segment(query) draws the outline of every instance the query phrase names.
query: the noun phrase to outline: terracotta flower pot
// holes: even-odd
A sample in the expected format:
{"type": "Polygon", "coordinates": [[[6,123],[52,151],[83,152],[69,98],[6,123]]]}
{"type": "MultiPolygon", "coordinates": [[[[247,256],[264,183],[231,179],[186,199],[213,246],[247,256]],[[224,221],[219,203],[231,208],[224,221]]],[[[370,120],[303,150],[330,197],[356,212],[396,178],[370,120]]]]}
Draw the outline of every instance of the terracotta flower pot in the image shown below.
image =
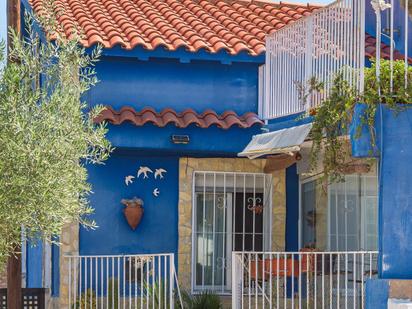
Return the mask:
{"type": "Polygon", "coordinates": [[[316,116],[317,114],[317,108],[313,108],[313,107],[309,109],[309,115],[312,116],[316,116]]]}
{"type": "Polygon", "coordinates": [[[124,199],[121,200],[121,203],[126,206],[123,210],[124,215],[130,227],[134,230],[136,229],[140,222],[143,216],[144,211],[143,204],[144,204],[142,200],[138,198],[134,197],[134,198],[130,200],[124,199]]]}
{"type": "Polygon", "coordinates": [[[344,174],[361,174],[368,173],[371,169],[370,165],[366,163],[350,163],[345,165],[341,168],[341,169],[344,174]]]}

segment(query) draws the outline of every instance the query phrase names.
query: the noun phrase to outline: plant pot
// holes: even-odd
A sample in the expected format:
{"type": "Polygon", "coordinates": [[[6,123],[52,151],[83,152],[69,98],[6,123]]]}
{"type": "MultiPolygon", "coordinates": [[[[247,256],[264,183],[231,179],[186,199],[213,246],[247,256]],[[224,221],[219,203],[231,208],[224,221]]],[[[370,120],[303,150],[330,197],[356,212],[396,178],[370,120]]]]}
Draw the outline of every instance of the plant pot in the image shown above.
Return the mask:
{"type": "Polygon", "coordinates": [[[365,163],[350,163],[352,164],[348,164],[344,165],[341,169],[341,172],[344,174],[363,174],[367,173],[371,170],[371,166],[369,164],[365,163]]]}
{"type": "Polygon", "coordinates": [[[317,108],[316,108],[313,107],[309,109],[309,116],[316,116],[317,114],[317,110],[318,112],[317,108]]]}
{"type": "Polygon", "coordinates": [[[132,229],[133,230],[135,230],[139,224],[143,216],[144,210],[143,206],[143,202],[141,199],[134,197],[134,198],[130,200],[124,199],[121,200],[121,203],[126,206],[123,210],[124,215],[129,225],[132,229]]]}

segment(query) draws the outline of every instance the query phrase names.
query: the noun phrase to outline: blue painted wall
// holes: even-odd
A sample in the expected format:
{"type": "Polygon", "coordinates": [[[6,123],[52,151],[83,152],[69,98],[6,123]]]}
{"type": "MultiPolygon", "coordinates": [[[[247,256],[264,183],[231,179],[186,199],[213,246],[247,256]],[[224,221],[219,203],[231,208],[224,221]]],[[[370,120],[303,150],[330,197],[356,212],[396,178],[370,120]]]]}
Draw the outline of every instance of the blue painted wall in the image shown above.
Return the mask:
{"type": "Polygon", "coordinates": [[[295,164],[286,169],[286,224],[285,243],[286,251],[299,251],[299,237],[298,233],[299,229],[299,177],[297,173],[297,168],[296,164],[295,164]]]}
{"type": "MultiPolygon", "coordinates": [[[[162,129],[151,124],[140,127],[127,123],[118,126],[109,125],[108,137],[118,150],[103,166],[90,166],[89,171],[94,193],[90,198],[96,213],[92,217],[100,228],[91,231],[80,228],[80,254],[114,254],[176,252],[177,248],[178,160],[178,156],[228,156],[233,157],[245,147],[253,135],[261,132],[259,125],[246,130],[235,127],[225,131],[214,126],[204,130],[193,125],[181,130],[172,124],[162,129]],[[145,213],[140,226],[134,232],[128,226],[122,212],[123,207],[120,203],[121,198],[131,198],[136,195],[145,201],[145,213]],[[124,183],[124,176],[135,175],[140,165],[165,168],[168,172],[165,180],[138,180],[127,188],[124,183]],[[173,134],[189,135],[191,142],[187,145],[175,145],[170,141],[173,134]],[[159,187],[161,194],[156,200],[151,193],[155,187],[159,187]]],[[[128,104],[138,110],[149,106],[159,111],[165,108],[172,108],[179,112],[191,108],[200,113],[208,109],[214,109],[218,114],[230,109],[240,114],[257,111],[258,93],[258,63],[242,55],[244,62],[232,62],[225,64],[219,61],[192,60],[182,64],[182,59],[164,58],[154,58],[160,51],[153,51],[149,61],[144,61],[141,52],[134,51],[129,53],[113,50],[118,57],[108,56],[108,51],[97,65],[96,70],[100,83],[89,92],[85,98],[90,105],[99,104],[109,105],[117,109],[128,104]]]]}
{"type": "Polygon", "coordinates": [[[26,276],[26,287],[31,288],[39,288],[43,287],[42,284],[42,278],[43,270],[42,272],[43,254],[43,246],[42,242],[36,242],[35,246],[34,244],[27,243],[26,254],[26,267],[27,271],[26,276]]]}
{"type": "MultiPolygon", "coordinates": [[[[405,11],[400,4],[400,0],[394,0],[394,14],[395,12],[394,21],[394,47],[402,53],[406,52],[405,51],[405,17],[405,11]]],[[[371,6],[370,1],[365,1],[366,8],[365,17],[366,15],[365,29],[368,33],[376,37],[376,15],[374,11],[371,6]]],[[[389,29],[390,19],[389,8],[381,14],[382,22],[382,31],[385,29],[389,29]]],[[[408,38],[408,54],[411,55],[412,47],[412,33],[409,29],[408,38]]],[[[382,35],[382,41],[387,44],[390,44],[390,41],[388,37],[389,31],[386,35],[382,35]]],[[[408,19],[408,26],[410,30],[412,27],[412,21],[410,17],[408,19]]],[[[389,3],[392,1],[387,1],[385,2],[389,3]]]]}
{"type": "Polygon", "coordinates": [[[152,151],[163,153],[172,153],[176,155],[213,156],[230,156],[235,157],[249,142],[252,136],[262,132],[260,125],[256,125],[248,129],[242,129],[236,126],[226,130],[214,126],[204,129],[192,125],[186,128],[177,128],[173,123],[163,128],[148,124],[142,127],[138,127],[130,123],[125,123],[121,125],[110,125],[109,130],[108,137],[115,147],[122,148],[133,148],[137,150],[152,151]],[[180,135],[188,135],[190,139],[189,144],[173,144],[170,137],[175,134],[180,135]]]}
{"type": "Polygon", "coordinates": [[[387,303],[389,295],[389,281],[381,279],[368,279],[366,283],[365,290],[365,309],[387,309],[387,303]]]}
{"type": "Polygon", "coordinates": [[[382,122],[378,116],[377,124],[378,141],[381,156],[380,171],[380,196],[379,200],[380,214],[379,230],[381,259],[380,264],[380,274],[382,278],[393,278],[395,279],[412,278],[412,265],[410,262],[412,258],[412,185],[412,164],[410,158],[412,151],[412,109],[408,108],[401,112],[397,113],[383,106],[382,111],[382,122]]]}
{"type": "Polygon", "coordinates": [[[229,66],[216,61],[193,61],[189,63],[182,63],[175,59],[150,59],[150,61],[141,61],[131,58],[103,57],[96,67],[97,72],[100,83],[91,90],[87,99],[89,103],[110,105],[117,109],[125,105],[129,105],[139,109],[150,106],[159,111],[171,107],[178,111],[190,108],[202,113],[205,109],[212,109],[219,113],[230,109],[242,114],[249,111],[257,112],[258,92],[257,86],[258,74],[258,65],[254,63],[234,63],[229,66]]]}
{"type": "Polygon", "coordinates": [[[116,153],[103,165],[89,167],[89,179],[93,186],[94,193],[90,198],[92,205],[95,209],[95,213],[92,217],[100,228],[93,230],[80,229],[80,254],[86,255],[91,254],[122,254],[145,253],[172,253],[177,251],[178,237],[177,233],[178,225],[178,158],[154,156],[144,157],[137,154],[122,154],[116,153]],[[129,199],[135,196],[144,200],[144,215],[142,221],[135,231],[130,228],[125,219],[122,211],[124,207],[120,202],[123,198],[129,199]],[[123,179],[128,175],[136,175],[139,166],[149,166],[153,171],[157,168],[165,168],[167,172],[163,180],[154,180],[153,175],[148,179],[135,179],[134,183],[126,186],[123,179]],[[157,187],[160,191],[159,198],[154,198],[152,191],[157,187]]]}
{"type": "Polygon", "coordinates": [[[53,250],[51,251],[52,257],[52,269],[51,278],[52,282],[51,283],[51,295],[54,297],[59,296],[60,276],[60,262],[59,264],[60,258],[60,249],[58,245],[53,244],[51,248],[53,250]]]}
{"type": "MultiPolygon", "coordinates": [[[[376,139],[379,156],[379,237],[379,276],[384,279],[412,279],[412,267],[410,263],[412,256],[412,209],[412,189],[411,185],[412,165],[410,158],[412,150],[412,108],[405,108],[400,111],[394,111],[380,104],[375,121],[377,135],[376,139]]],[[[352,136],[352,141],[355,145],[354,149],[356,154],[360,156],[367,154],[367,146],[370,142],[367,135],[365,139],[355,140],[352,136]]],[[[361,111],[361,107],[355,111],[361,111]]]]}

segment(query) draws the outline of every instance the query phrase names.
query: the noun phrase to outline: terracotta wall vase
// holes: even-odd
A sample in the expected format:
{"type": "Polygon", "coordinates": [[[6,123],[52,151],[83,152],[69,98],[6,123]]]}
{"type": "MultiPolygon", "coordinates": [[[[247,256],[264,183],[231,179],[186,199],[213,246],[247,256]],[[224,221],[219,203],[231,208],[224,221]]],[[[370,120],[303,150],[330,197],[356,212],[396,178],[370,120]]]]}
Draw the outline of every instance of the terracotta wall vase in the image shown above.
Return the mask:
{"type": "Polygon", "coordinates": [[[129,200],[127,199],[123,199],[122,198],[121,203],[126,206],[123,210],[124,215],[130,227],[134,230],[136,229],[140,222],[143,216],[144,211],[143,204],[144,204],[142,199],[134,197],[134,198],[129,200]]]}

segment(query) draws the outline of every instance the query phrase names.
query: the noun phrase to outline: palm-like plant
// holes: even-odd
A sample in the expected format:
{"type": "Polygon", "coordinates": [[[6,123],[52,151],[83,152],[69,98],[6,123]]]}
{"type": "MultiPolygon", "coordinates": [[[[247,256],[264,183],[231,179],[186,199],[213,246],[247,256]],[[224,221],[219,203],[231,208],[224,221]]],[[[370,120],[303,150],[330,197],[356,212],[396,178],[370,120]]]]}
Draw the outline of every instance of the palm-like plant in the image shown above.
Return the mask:
{"type": "Polygon", "coordinates": [[[183,304],[181,304],[182,308],[189,309],[219,309],[223,308],[222,303],[220,297],[212,292],[208,291],[206,291],[200,294],[192,295],[188,292],[183,290],[182,295],[182,300],[183,304]]]}

